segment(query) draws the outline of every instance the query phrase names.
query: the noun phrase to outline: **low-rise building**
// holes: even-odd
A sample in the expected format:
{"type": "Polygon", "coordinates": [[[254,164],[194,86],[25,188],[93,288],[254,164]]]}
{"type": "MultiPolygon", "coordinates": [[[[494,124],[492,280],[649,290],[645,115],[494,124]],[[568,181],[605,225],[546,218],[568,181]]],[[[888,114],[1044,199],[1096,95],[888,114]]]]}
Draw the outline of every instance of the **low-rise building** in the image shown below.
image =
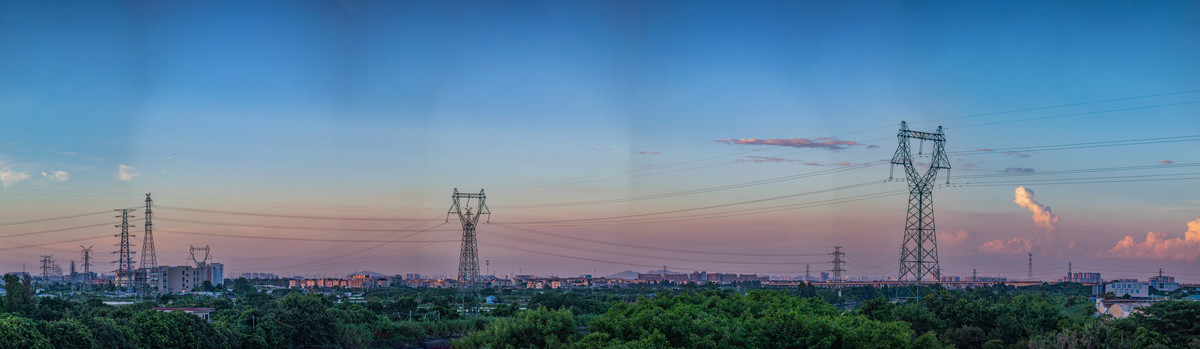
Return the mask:
{"type": "Polygon", "coordinates": [[[1105,293],[1111,293],[1117,297],[1122,297],[1126,295],[1135,298],[1149,298],[1149,284],[1133,281],[1120,281],[1118,282],[1113,282],[1105,285],[1105,293]]]}
{"type": "Polygon", "coordinates": [[[212,308],[183,308],[161,307],[155,307],[154,310],[163,312],[180,311],[191,314],[195,315],[207,321],[209,320],[209,314],[216,309],[212,308]]]}

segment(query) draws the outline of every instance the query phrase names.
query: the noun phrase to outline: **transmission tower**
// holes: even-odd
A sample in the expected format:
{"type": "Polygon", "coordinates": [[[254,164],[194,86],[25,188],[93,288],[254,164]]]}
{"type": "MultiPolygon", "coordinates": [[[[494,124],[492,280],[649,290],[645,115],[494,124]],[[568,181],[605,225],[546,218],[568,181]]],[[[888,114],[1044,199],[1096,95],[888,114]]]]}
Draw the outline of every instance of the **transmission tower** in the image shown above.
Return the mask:
{"type": "Polygon", "coordinates": [[[90,246],[85,248],[81,244],[81,254],[82,264],[84,276],[84,280],[87,284],[91,282],[91,275],[90,268],[92,264],[91,261],[91,251],[94,246],[90,246]]]}
{"type": "Polygon", "coordinates": [[[804,282],[809,283],[811,280],[810,265],[806,263],[805,267],[805,271],[804,282]]]}
{"type": "Polygon", "coordinates": [[[141,268],[150,269],[157,267],[155,247],[153,236],[152,211],[152,203],[151,194],[147,192],[145,201],[144,224],[143,243],[141,255],[141,260],[140,264],[141,268]]]}
{"type": "Polygon", "coordinates": [[[485,202],[486,197],[482,188],[478,194],[470,193],[461,193],[455,188],[452,196],[453,202],[447,214],[447,222],[450,215],[455,213],[460,219],[463,232],[458,278],[459,287],[469,291],[473,294],[479,284],[478,254],[476,236],[476,229],[480,216],[488,215],[490,221],[490,211],[485,202]],[[472,208],[471,199],[477,199],[476,207],[472,208]]]}
{"type": "Polygon", "coordinates": [[[842,258],[846,253],[839,251],[843,246],[834,246],[835,251],[830,255],[833,255],[833,259],[831,262],[833,266],[832,272],[835,283],[840,283],[843,279],[843,273],[845,270],[842,266],[846,263],[842,258]]]}
{"type": "Polygon", "coordinates": [[[211,258],[209,245],[205,245],[204,247],[196,247],[192,245],[189,245],[189,259],[195,263],[196,268],[200,268],[207,264],[207,261],[211,258]],[[203,254],[203,260],[196,258],[196,252],[200,252],[201,251],[205,254],[203,254]]]}
{"type": "Polygon", "coordinates": [[[1028,253],[1028,270],[1027,279],[1029,280],[1033,280],[1033,274],[1032,253],[1028,253]]]}
{"type": "Polygon", "coordinates": [[[123,286],[127,287],[131,286],[134,278],[133,268],[134,264],[132,256],[134,253],[131,249],[130,237],[134,236],[129,231],[132,226],[128,220],[133,217],[129,213],[134,209],[114,209],[122,214],[116,217],[121,218],[121,223],[114,226],[121,229],[119,234],[113,236],[120,238],[120,242],[114,246],[119,246],[119,251],[112,252],[118,255],[118,259],[112,263],[118,263],[118,268],[116,275],[115,284],[119,287],[123,286]]]}
{"type": "Polygon", "coordinates": [[[50,277],[51,277],[54,265],[54,261],[51,255],[41,255],[42,259],[41,264],[41,272],[42,282],[49,283],[50,277]]]}
{"type": "Polygon", "coordinates": [[[70,260],[69,271],[70,281],[72,282],[76,281],[77,275],[76,264],[74,259],[70,260]]]}
{"type": "Polygon", "coordinates": [[[899,281],[911,281],[918,286],[930,279],[934,282],[940,281],[940,266],[938,260],[932,194],[938,171],[942,169],[950,170],[950,164],[944,149],[945,138],[940,125],[935,133],[909,130],[902,120],[898,134],[898,147],[891,161],[893,172],[895,165],[903,165],[910,192],[904,235],[900,253],[899,281]],[[923,155],[924,142],[929,141],[934,144],[929,167],[924,174],[919,172],[914,163],[910,148],[910,142],[914,138],[921,142],[918,155],[923,155]]]}

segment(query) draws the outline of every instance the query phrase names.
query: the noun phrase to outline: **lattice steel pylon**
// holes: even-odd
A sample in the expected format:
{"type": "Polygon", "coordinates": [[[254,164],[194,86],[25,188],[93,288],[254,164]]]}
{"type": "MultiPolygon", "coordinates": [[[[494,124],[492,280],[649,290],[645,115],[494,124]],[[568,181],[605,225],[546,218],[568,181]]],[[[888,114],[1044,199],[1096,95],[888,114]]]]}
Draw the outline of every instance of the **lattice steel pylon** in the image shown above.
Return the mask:
{"type": "Polygon", "coordinates": [[[129,222],[129,218],[134,218],[129,213],[134,209],[114,209],[122,214],[116,217],[121,218],[121,223],[114,226],[121,229],[120,233],[113,236],[120,237],[120,242],[114,246],[119,246],[119,250],[112,253],[118,254],[118,260],[112,262],[118,264],[118,269],[115,276],[115,284],[119,287],[132,287],[134,279],[134,262],[132,256],[135,253],[131,250],[132,246],[129,238],[135,236],[129,233],[129,228],[133,227],[129,222]]]}
{"type": "Polygon", "coordinates": [[[833,256],[831,263],[833,265],[833,269],[831,270],[833,279],[835,283],[840,288],[841,281],[844,281],[844,274],[845,270],[843,266],[846,262],[841,258],[846,254],[840,250],[843,246],[834,246],[835,251],[829,255],[833,256]]]}
{"type": "Polygon", "coordinates": [[[910,130],[902,120],[898,134],[899,145],[891,162],[893,170],[895,165],[903,165],[910,192],[904,235],[900,250],[899,281],[910,281],[915,285],[921,285],[928,279],[936,283],[940,280],[940,266],[938,260],[932,193],[939,169],[950,170],[950,164],[944,148],[945,138],[940,125],[935,133],[910,130]],[[930,164],[925,173],[920,173],[914,164],[913,157],[910,151],[910,139],[917,139],[921,141],[918,155],[922,155],[925,141],[933,141],[933,151],[930,155],[930,164]]]}
{"type": "Polygon", "coordinates": [[[143,243],[140,264],[141,268],[151,269],[157,266],[156,259],[155,246],[153,238],[152,209],[152,203],[151,194],[147,192],[145,201],[144,222],[143,243]]]}
{"type": "Polygon", "coordinates": [[[462,243],[458,276],[458,284],[460,288],[474,292],[479,288],[479,261],[476,237],[476,227],[481,216],[488,215],[490,220],[490,212],[485,201],[486,197],[482,188],[478,194],[472,193],[461,193],[455,188],[452,197],[452,204],[447,214],[447,222],[451,214],[455,214],[459,217],[463,230],[462,243]],[[472,212],[471,199],[477,199],[477,203],[472,212]]]}

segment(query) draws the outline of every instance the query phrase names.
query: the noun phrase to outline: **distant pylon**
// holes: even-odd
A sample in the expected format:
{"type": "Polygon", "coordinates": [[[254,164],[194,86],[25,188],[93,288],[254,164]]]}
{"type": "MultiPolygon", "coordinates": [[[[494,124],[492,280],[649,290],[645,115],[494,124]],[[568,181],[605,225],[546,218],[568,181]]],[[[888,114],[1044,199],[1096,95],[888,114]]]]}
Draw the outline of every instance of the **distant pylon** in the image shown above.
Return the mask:
{"type": "Polygon", "coordinates": [[[834,265],[832,271],[835,283],[839,283],[843,281],[843,273],[845,270],[842,266],[846,263],[841,259],[846,253],[839,251],[843,246],[834,246],[835,251],[832,254],[834,259],[830,262],[834,265]]]}
{"type": "Polygon", "coordinates": [[[147,192],[145,201],[144,224],[143,242],[140,266],[142,268],[150,269],[157,266],[155,247],[153,236],[152,211],[152,203],[151,194],[147,192]]]}
{"type": "Polygon", "coordinates": [[[195,266],[199,268],[207,264],[207,262],[211,257],[209,244],[203,247],[196,247],[192,245],[189,245],[189,259],[194,262],[195,266]],[[200,252],[200,251],[204,252],[203,256],[203,260],[196,258],[196,252],[200,252]]]}
{"type": "Polygon", "coordinates": [[[91,275],[90,268],[92,264],[91,261],[91,251],[94,246],[90,246],[85,248],[81,244],[81,256],[83,271],[84,275],[82,280],[89,284],[91,280],[91,275]]]}
{"type": "Polygon", "coordinates": [[[134,263],[132,256],[134,253],[131,248],[130,237],[134,236],[128,230],[133,226],[129,223],[129,219],[133,217],[129,214],[132,209],[114,209],[122,214],[116,217],[121,218],[121,223],[114,226],[121,229],[119,234],[113,236],[120,237],[120,242],[115,246],[119,246],[119,250],[112,253],[118,254],[118,259],[112,263],[118,263],[118,269],[115,276],[115,284],[119,287],[127,287],[132,286],[134,275],[133,269],[134,263]]]}
{"type": "Polygon", "coordinates": [[[901,248],[898,281],[910,281],[919,286],[928,279],[937,283],[940,279],[940,266],[938,260],[932,193],[939,169],[950,170],[950,163],[944,149],[945,137],[940,126],[935,133],[909,130],[905,122],[901,122],[898,134],[899,145],[891,161],[891,165],[902,165],[910,188],[907,216],[901,248]],[[923,153],[923,141],[930,141],[934,143],[928,170],[923,174],[919,172],[914,163],[909,144],[912,138],[922,142],[918,155],[923,153]]]}
{"type": "Polygon", "coordinates": [[[1028,269],[1027,280],[1033,280],[1033,274],[1032,253],[1028,253],[1028,269]]]}
{"type": "Polygon", "coordinates": [[[806,263],[805,268],[805,273],[804,280],[806,283],[811,281],[810,265],[806,263]]]}
{"type": "Polygon", "coordinates": [[[48,283],[52,273],[54,262],[52,255],[42,255],[41,270],[42,282],[48,283]]]}
{"type": "Polygon", "coordinates": [[[461,193],[455,188],[452,195],[452,205],[447,214],[447,222],[450,215],[455,213],[459,217],[463,232],[458,277],[459,287],[473,291],[479,286],[479,261],[476,237],[476,229],[480,216],[487,214],[490,221],[490,211],[485,203],[486,197],[482,188],[478,194],[470,193],[461,193]],[[477,199],[477,203],[473,210],[471,206],[471,199],[477,199]]]}

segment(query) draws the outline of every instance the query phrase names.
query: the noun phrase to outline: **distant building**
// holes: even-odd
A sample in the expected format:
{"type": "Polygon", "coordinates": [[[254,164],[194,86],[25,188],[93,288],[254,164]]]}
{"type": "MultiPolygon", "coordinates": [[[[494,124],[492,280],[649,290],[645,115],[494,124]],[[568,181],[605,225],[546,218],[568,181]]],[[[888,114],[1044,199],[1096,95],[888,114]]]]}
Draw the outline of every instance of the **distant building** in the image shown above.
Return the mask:
{"type": "Polygon", "coordinates": [[[1076,273],[1073,273],[1066,277],[1059,280],[1062,282],[1089,283],[1102,283],[1103,281],[1100,273],[1090,272],[1080,272],[1076,273]]]}
{"type": "Polygon", "coordinates": [[[1111,316],[1118,319],[1125,318],[1135,313],[1141,312],[1140,308],[1150,305],[1150,301],[1140,300],[1113,298],[1101,298],[1096,300],[1096,308],[1098,313],[1111,316]]]}
{"type": "Polygon", "coordinates": [[[1135,298],[1149,298],[1149,284],[1137,282],[1131,282],[1125,281],[1123,282],[1114,282],[1105,285],[1105,291],[1113,293],[1117,297],[1122,297],[1126,295],[1135,298]]]}
{"type": "Polygon", "coordinates": [[[1176,290],[1180,288],[1180,285],[1175,281],[1175,277],[1158,275],[1150,278],[1149,281],[1149,286],[1154,288],[1160,291],[1167,292],[1171,292],[1176,290]]]}
{"type": "Polygon", "coordinates": [[[153,269],[145,270],[145,275],[151,275],[143,279],[158,292],[169,293],[187,293],[198,287],[203,285],[206,281],[215,286],[223,283],[223,265],[219,263],[206,263],[198,267],[188,266],[159,266],[153,269]]]}
{"type": "Polygon", "coordinates": [[[281,279],[278,275],[273,273],[253,272],[247,272],[240,275],[241,278],[252,279],[281,279]]]}

